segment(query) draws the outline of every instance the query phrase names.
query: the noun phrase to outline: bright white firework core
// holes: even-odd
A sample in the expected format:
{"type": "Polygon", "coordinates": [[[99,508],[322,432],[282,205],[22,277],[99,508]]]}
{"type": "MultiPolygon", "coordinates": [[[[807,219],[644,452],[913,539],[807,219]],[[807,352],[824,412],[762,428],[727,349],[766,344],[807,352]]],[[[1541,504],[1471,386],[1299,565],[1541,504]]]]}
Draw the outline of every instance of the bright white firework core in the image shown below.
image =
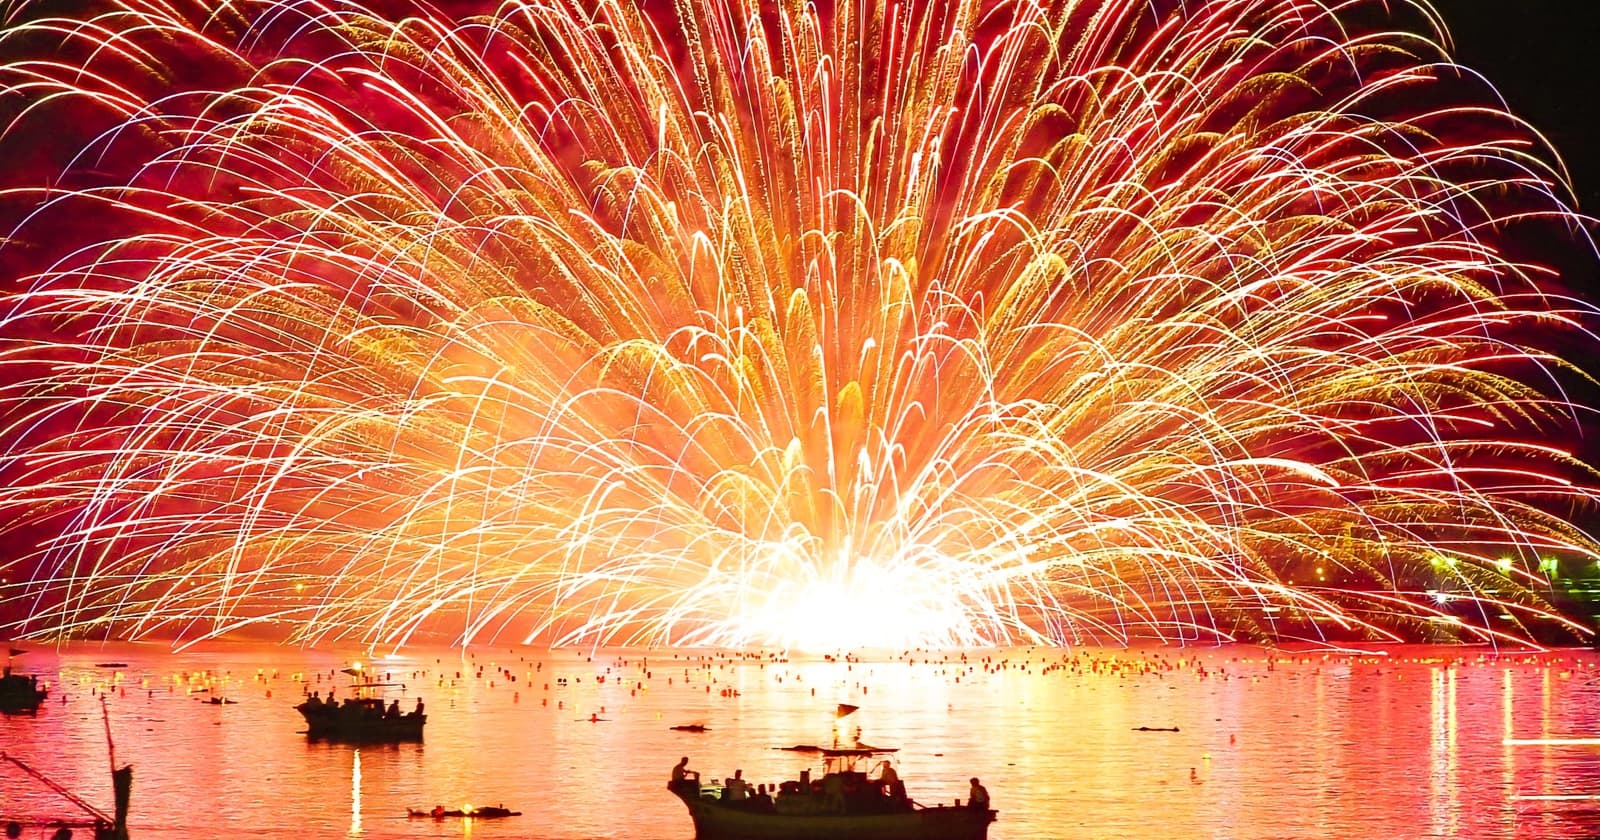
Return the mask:
{"type": "Polygon", "coordinates": [[[841,651],[866,647],[898,650],[929,646],[941,646],[973,641],[970,616],[962,609],[959,596],[942,581],[870,560],[861,560],[847,566],[839,564],[835,576],[796,582],[778,589],[744,615],[739,635],[770,642],[789,649],[810,652],[841,651]]]}

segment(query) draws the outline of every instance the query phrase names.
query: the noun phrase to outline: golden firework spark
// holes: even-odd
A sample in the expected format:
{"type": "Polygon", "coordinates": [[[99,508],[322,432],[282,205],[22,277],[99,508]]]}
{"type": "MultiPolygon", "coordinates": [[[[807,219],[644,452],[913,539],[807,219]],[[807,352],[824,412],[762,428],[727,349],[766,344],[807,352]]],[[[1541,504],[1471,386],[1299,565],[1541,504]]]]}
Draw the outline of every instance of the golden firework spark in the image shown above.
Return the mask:
{"type": "Polygon", "coordinates": [[[6,565],[15,632],[204,638],[261,623],[284,624],[291,638],[401,645],[421,632],[553,642],[886,646],[1324,636],[1518,638],[1563,620],[1543,597],[1539,555],[1597,551],[1572,512],[1595,501],[1587,470],[1553,440],[1579,424],[1558,383],[1574,371],[1545,341],[1560,332],[1592,349],[1587,306],[1551,292],[1548,273],[1501,248],[1510,218],[1568,218],[1536,134],[1506,114],[1451,100],[1441,40],[1357,23],[1433,15],[1403,2],[996,2],[682,3],[666,14],[619,2],[507,2],[474,17],[448,18],[431,6],[307,0],[120,0],[70,19],[23,0],[0,32],[0,156],[18,162],[2,200],[12,222],[0,261],[15,283],[3,310],[1,506],[12,542],[38,546],[6,565]]]}

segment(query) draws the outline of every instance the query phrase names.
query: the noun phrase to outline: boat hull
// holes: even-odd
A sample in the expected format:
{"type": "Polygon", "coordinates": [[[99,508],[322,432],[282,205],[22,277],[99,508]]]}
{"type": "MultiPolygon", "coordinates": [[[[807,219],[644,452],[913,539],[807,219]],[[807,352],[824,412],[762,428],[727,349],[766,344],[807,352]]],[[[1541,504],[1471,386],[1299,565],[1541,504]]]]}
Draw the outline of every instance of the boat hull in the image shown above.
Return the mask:
{"type": "Polygon", "coordinates": [[[672,790],[688,807],[698,840],[985,840],[989,824],[995,820],[996,811],[951,807],[916,808],[894,813],[798,815],[756,811],[727,806],[715,800],[696,797],[678,790],[672,790]]]}
{"type": "Polygon", "coordinates": [[[43,695],[35,697],[14,697],[0,698],[0,714],[13,715],[36,715],[44,699],[43,695]]]}
{"type": "Polygon", "coordinates": [[[521,816],[522,812],[499,808],[492,808],[476,809],[472,811],[454,810],[448,810],[436,813],[430,810],[408,809],[408,818],[427,818],[437,820],[452,818],[483,820],[521,816]]]}
{"type": "Polygon", "coordinates": [[[8,673],[0,681],[0,713],[9,714],[35,714],[48,695],[48,690],[39,688],[35,679],[8,673]]]}
{"type": "Polygon", "coordinates": [[[394,742],[422,740],[426,716],[411,714],[394,717],[372,716],[357,708],[332,710],[308,708],[306,703],[296,707],[306,721],[308,736],[314,739],[359,742],[394,742]]]}

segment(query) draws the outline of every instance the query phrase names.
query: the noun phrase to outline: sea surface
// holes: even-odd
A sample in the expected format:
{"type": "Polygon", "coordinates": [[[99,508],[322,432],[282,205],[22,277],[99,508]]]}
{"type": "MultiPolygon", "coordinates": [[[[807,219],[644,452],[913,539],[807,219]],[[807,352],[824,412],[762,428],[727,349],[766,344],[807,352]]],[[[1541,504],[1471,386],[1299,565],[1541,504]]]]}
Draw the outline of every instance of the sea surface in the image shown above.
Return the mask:
{"type": "MultiPolygon", "coordinates": [[[[1392,647],[1355,652],[1270,651],[1252,647],[969,651],[963,654],[904,652],[843,659],[704,651],[639,650],[555,651],[502,647],[407,651],[372,661],[357,652],[233,643],[176,651],[161,643],[35,647],[13,664],[50,682],[52,695],[36,717],[0,717],[0,747],[90,802],[110,810],[108,723],[116,762],[134,765],[132,838],[492,838],[689,840],[694,835],[685,809],[664,789],[671,767],[682,755],[710,781],[740,770],[753,783],[795,778],[815,757],[777,747],[860,742],[891,748],[911,797],[929,804],[965,798],[969,776],[981,777],[1000,813],[990,838],[1591,838],[1600,836],[1600,659],[1593,651],[1511,652],[1472,648],[1392,647]],[[357,746],[309,741],[294,706],[309,691],[349,693],[345,668],[358,661],[409,710],[421,695],[430,716],[423,743],[357,746]],[[407,808],[504,804],[524,815],[499,821],[408,819],[407,808]],[[670,730],[682,724],[704,724],[704,734],[670,730]],[[860,709],[836,721],[841,702],[860,709]]],[[[73,804],[8,764],[0,767],[0,818],[74,818],[73,804]]],[[[53,829],[31,823],[22,837],[48,837],[53,829]]]]}

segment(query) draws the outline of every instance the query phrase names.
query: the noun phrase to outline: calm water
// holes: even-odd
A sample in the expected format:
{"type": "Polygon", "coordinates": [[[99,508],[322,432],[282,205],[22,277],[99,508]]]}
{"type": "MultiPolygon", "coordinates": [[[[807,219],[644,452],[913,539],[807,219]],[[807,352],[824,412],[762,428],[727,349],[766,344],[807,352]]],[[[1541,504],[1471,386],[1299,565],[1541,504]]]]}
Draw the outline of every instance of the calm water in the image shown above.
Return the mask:
{"type": "MultiPolygon", "coordinates": [[[[345,688],[349,678],[331,673],[358,655],[240,644],[174,653],[160,646],[117,645],[38,650],[17,659],[18,669],[47,675],[54,694],[38,716],[0,718],[0,747],[109,809],[110,793],[100,694],[107,694],[117,759],[135,764],[132,833],[137,840],[202,836],[360,838],[692,838],[688,815],[663,787],[672,764],[683,754],[709,779],[743,768],[747,780],[775,782],[795,776],[811,757],[772,747],[831,742],[835,703],[861,706],[846,723],[870,744],[899,746],[900,773],[914,798],[927,803],[963,797],[968,776],[982,776],[1001,814],[991,838],[1572,838],[1600,836],[1600,745],[1510,743],[1506,740],[1600,738],[1600,661],[1591,651],[1497,656],[1456,648],[1391,648],[1381,657],[1298,653],[1270,664],[1258,649],[971,652],[967,662],[881,659],[846,664],[803,658],[785,663],[656,651],[604,651],[593,655],[528,650],[416,651],[374,665],[405,686],[403,710],[421,693],[431,713],[424,744],[360,747],[308,742],[293,706],[305,689],[345,688]],[[406,807],[505,803],[525,816],[495,822],[408,820],[406,807]],[[238,701],[237,705],[204,705],[191,692],[205,686],[238,701]],[[668,730],[686,722],[708,725],[703,735],[668,730]]],[[[71,806],[8,766],[0,769],[0,814],[72,815],[71,806]]]]}

